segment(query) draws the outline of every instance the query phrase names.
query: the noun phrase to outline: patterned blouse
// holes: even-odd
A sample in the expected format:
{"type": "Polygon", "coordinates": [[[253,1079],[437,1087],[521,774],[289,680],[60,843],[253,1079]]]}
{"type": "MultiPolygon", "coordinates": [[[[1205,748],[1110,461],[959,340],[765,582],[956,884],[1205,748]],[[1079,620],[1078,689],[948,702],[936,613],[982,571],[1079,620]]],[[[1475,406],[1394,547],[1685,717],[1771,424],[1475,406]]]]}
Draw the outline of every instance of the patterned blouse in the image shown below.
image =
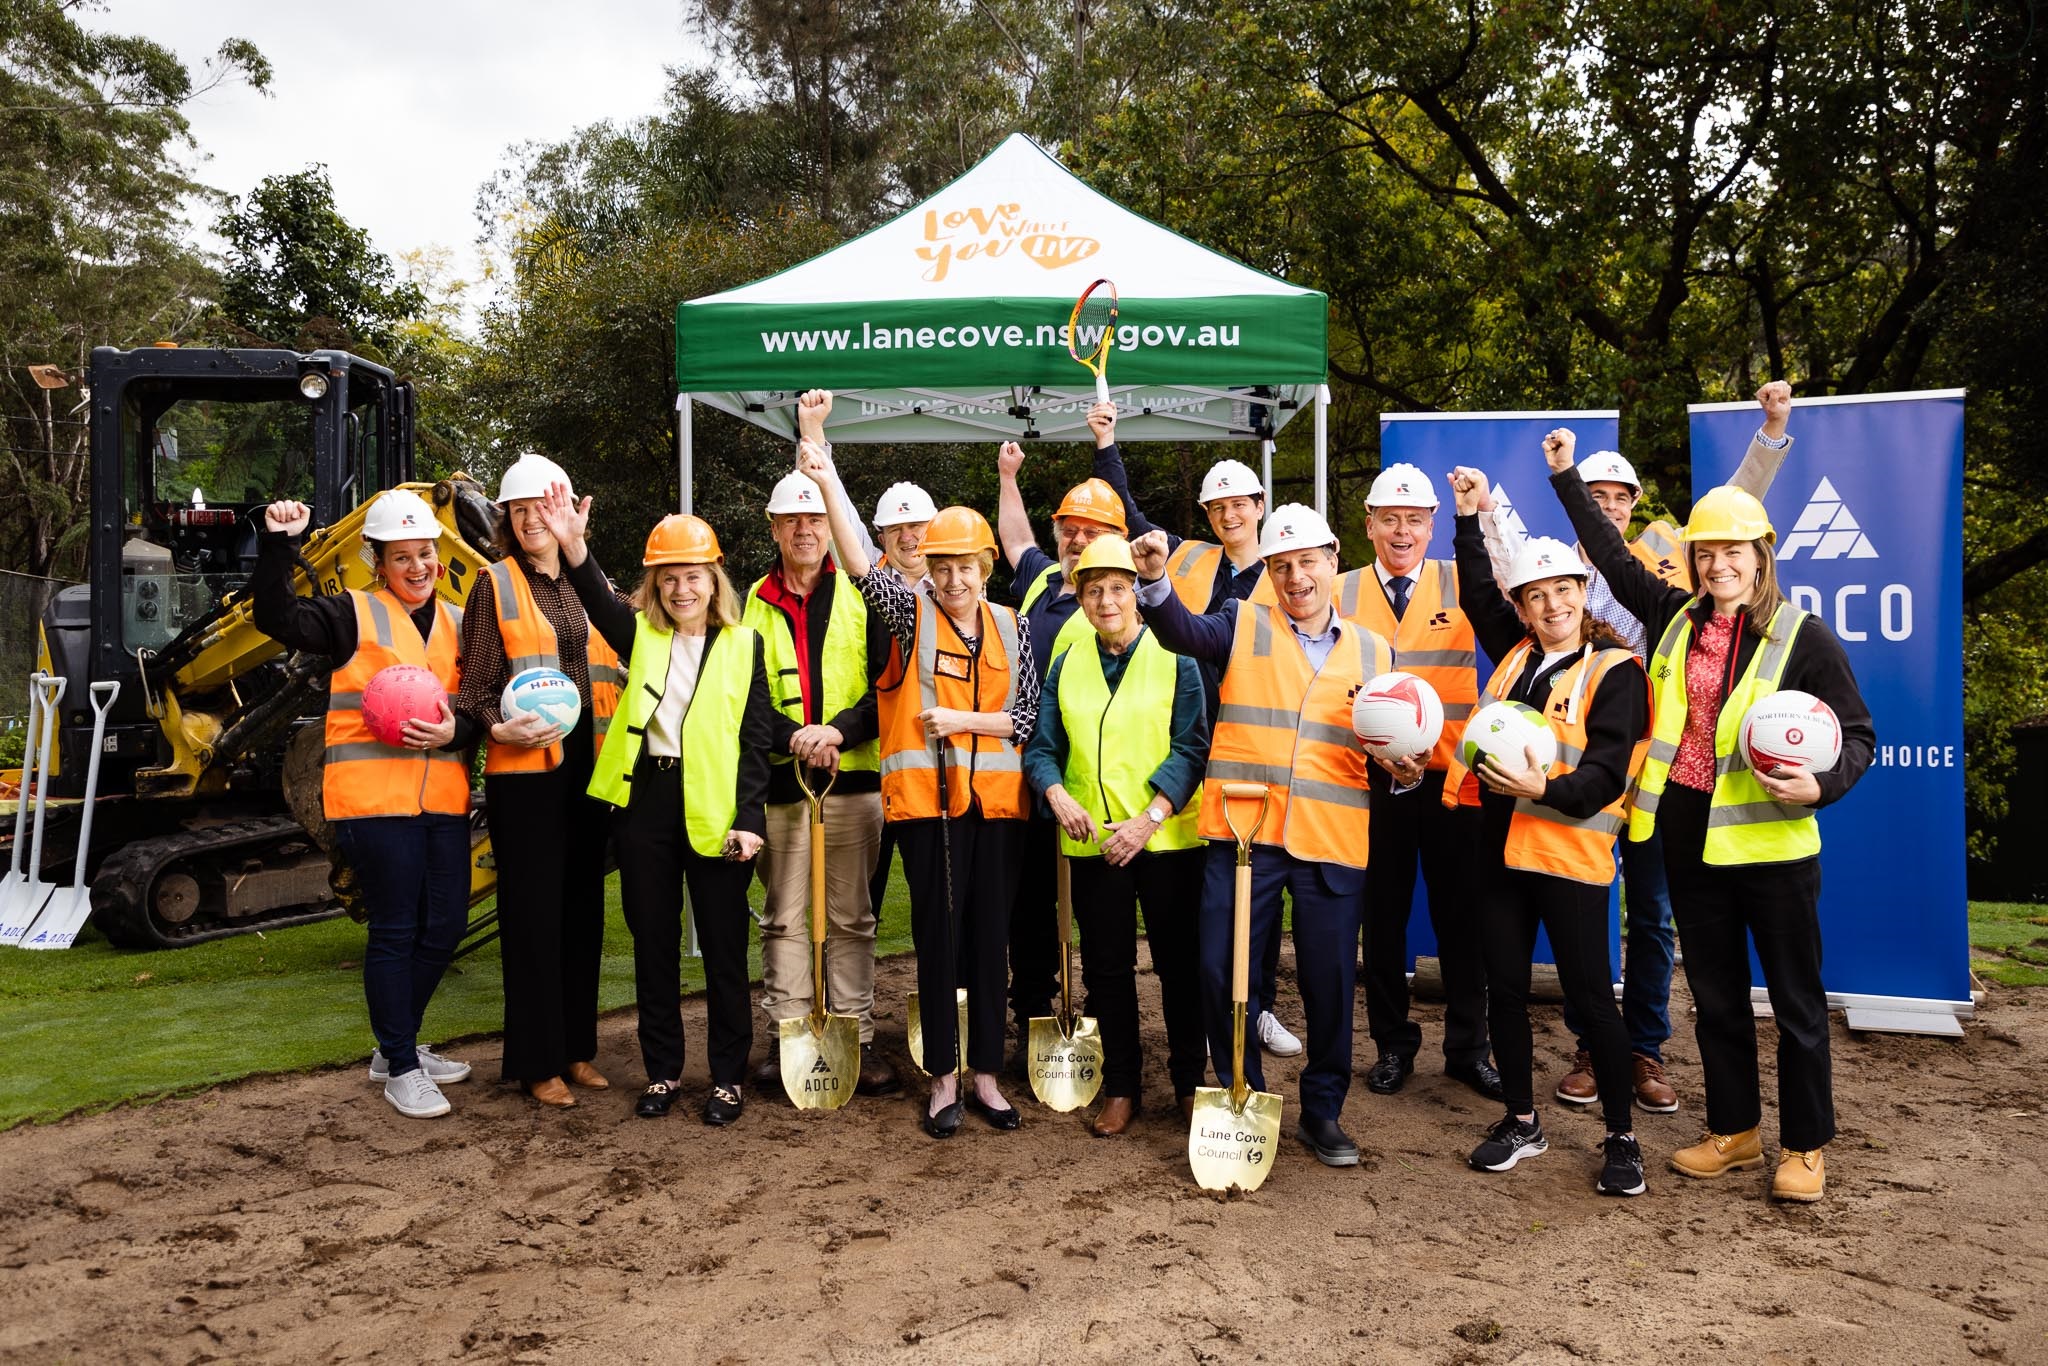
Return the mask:
{"type": "MultiPolygon", "coordinates": [[[[894,574],[871,569],[867,575],[852,577],[863,596],[884,619],[907,655],[914,655],[919,594],[894,574]]],[[[1018,638],[1018,659],[1012,662],[1016,685],[1015,699],[1010,710],[1014,728],[1010,741],[1020,752],[1026,746],[1036,726],[1041,687],[1040,676],[1034,662],[1029,630],[1020,627],[1018,638]]],[[[971,658],[979,654],[980,640],[962,634],[971,658]]],[[[932,611],[939,611],[935,603],[925,603],[932,611]]]]}

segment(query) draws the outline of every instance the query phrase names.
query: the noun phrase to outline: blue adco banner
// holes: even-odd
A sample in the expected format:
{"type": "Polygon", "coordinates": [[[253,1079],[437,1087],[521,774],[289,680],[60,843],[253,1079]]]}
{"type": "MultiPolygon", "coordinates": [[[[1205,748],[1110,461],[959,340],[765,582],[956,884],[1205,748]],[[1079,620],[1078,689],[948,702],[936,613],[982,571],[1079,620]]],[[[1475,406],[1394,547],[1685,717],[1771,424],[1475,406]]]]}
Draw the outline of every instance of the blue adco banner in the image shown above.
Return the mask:
{"type": "MultiPolygon", "coordinates": [[[[1577,450],[1584,454],[1618,446],[1617,410],[1538,413],[1466,414],[1461,413],[1381,414],[1381,468],[1401,461],[1421,468],[1434,480],[1441,505],[1435,520],[1429,557],[1452,559],[1456,512],[1448,476],[1456,466],[1481,469],[1498,490],[1504,490],[1531,535],[1550,535],[1571,543],[1577,538],[1549,486],[1549,473],[1542,451],[1542,438],[1555,427],[1568,427],[1575,433],[1577,450]]],[[[1415,906],[1410,918],[1408,945],[1411,956],[1436,954],[1436,942],[1427,913],[1426,888],[1418,877],[1415,906]]],[[[1619,894],[1612,899],[1610,943],[1611,963],[1619,967],[1619,894]]],[[[1534,961],[1555,962],[1546,934],[1539,933],[1534,961]]],[[[1489,681],[1496,663],[1481,653],[1479,685],[1489,681]]]]}
{"type": "MultiPolygon", "coordinates": [[[[1967,1007],[1970,1000],[1965,862],[1961,615],[1963,391],[1795,400],[1789,429],[1795,443],[1765,500],[1777,536],[1778,576],[1791,601],[1826,622],[1844,644],[1878,733],[1874,764],[1847,798],[1822,813],[1824,983],[1838,1004],[1883,1007],[1886,997],[1967,1007]]],[[[1690,411],[1694,495],[1732,477],[1759,422],[1754,402],[1696,406],[1690,411]]]]}

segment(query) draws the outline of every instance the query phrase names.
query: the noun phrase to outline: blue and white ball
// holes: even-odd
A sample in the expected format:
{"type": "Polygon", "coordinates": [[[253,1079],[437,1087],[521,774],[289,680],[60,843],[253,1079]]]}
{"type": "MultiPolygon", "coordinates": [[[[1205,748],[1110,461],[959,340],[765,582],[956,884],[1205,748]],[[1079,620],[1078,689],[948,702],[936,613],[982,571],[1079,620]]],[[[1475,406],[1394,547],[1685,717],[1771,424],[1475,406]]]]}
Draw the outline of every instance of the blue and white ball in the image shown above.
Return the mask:
{"type": "Polygon", "coordinates": [[[581,715],[581,698],[575,683],[561,670],[544,667],[524,669],[513,676],[501,694],[501,714],[508,722],[529,715],[537,715],[560,727],[565,734],[574,729],[581,715]]]}

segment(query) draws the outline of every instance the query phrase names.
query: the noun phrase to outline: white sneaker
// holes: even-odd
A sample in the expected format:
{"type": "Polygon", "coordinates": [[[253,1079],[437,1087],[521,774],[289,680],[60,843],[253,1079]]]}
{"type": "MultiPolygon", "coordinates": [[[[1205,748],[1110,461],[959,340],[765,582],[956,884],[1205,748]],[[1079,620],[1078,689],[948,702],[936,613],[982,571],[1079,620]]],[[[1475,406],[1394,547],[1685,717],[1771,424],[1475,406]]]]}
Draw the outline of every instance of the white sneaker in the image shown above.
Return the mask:
{"type": "MultiPolygon", "coordinates": [[[[420,1068],[438,1085],[457,1083],[470,1078],[472,1067],[465,1062],[442,1056],[421,1044],[415,1048],[420,1068]]],[[[380,1050],[373,1050],[369,1068],[369,1079],[378,1082],[390,1081],[388,1061],[380,1050]]]]}
{"type": "Polygon", "coordinates": [[[453,1109],[435,1083],[427,1074],[424,1068],[417,1068],[387,1080],[384,1089],[384,1097],[402,1115],[409,1118],[427,1119],[446,1115],[453,1109]]]}
{"type": "Polygon", "coordinates": [[[1257,1034],[1260,1045],[1270,1054],[1281,1057],[1291,1057],[1303,1053],[1302,1042],[1282,1024],[1271,1011],[1261,1011],[1257,1024],[1257,1034]]]}

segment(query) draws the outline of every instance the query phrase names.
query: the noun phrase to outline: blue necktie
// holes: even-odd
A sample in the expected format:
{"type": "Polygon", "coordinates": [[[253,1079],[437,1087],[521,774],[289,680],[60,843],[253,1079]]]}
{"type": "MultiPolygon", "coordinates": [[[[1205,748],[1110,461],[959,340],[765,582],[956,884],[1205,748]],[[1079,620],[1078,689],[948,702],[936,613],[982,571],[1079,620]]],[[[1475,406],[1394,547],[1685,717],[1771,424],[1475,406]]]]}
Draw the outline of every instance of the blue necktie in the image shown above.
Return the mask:
{"type": "Polygon", "coordinates": [[[1413,580],[1405,576],[1394,576],[1389,579],[1388,586],[1391,592],[1393,609],[1398,622],[1404,617],[1413,585],[1413,580]]]}

